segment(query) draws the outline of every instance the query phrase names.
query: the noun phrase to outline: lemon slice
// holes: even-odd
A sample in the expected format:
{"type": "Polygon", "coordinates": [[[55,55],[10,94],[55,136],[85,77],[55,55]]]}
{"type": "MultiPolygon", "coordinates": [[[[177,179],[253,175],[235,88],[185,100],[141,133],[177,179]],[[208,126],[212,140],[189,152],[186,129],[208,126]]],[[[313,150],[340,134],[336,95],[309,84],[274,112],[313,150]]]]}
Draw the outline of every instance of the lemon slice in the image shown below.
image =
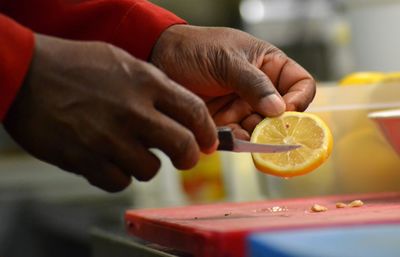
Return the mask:
{"type": "Polygon", "coordinates": [[[284,177],[290,177],[302,175],[312,171],[322,164],[329,156],[332,150],[333,140],[330,130],[323,120],[314,114],[295,112],[287,112],[280,116],[273,118],[266,118],[257,125],[251,137],[251,142],[265,144],[298,144],[303,146],[294,150],[282,153],[252,153],[254,163],[257,169],[268,174],[284,177]]]}

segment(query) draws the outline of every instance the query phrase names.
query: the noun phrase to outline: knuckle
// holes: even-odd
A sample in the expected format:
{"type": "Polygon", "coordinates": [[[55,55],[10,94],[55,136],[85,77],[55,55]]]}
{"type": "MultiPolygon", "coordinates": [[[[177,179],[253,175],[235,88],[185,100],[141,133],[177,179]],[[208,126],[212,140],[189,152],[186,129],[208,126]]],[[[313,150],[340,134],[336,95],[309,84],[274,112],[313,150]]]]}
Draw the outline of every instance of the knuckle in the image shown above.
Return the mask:
{"type": "Polygon", "coordinates": [[[87,42],[86,44],[91,47],[93,48],[102,49],[111,49],[115,48],[114,46],[109,43],[105,42],[97,41],[93,41],[91,42],[87,42]]]}
{"type": "Polygon", "coordinates": [[[283,59],[289,59],[289,57],[281,50],[275,47],[273,47],[272,53],[276,58],[283,59]]]}
{"type": "Polygon", "coordinates": [[[287,58],[286,54],[281,50],[275,46],[264,42],[260,43],[263,47],[265,51],[265,55],[272,55],[278,57],[287,58]]]}
{"type": "Polygon", "coordinates": [[[138,84],[142,86],[147,86],[145,87],[151,86],[155,86],[157,85],[156,81],[154,77],[146,68],[147,67],[141,67],[140,69],[136,71],[137,74],[136,79],[138,80],[138,84]]]}
{"type": "Polygon", "coordinates": [[[155,85],[156,85],[156,79],[157,75],[154,71],[152,65],[140,60],[133,58],[135,57],[130,57],[129,62],[127,68],[127,72],[130,78],[134,81],[135,81],[135,87],[138,88],[145,87],[143,88],[150,89],[155,85]]]}
{"type": "Polygon", "coordinates": [[[95,151],[99,151],[105,154],[104,150],[106,145],[113,145],[113,141],[107,133],[95,133],[91,134],[89,133],[85,133],[84,135],[83,133],[81,138],[83,143],[86,147],[95,151]]]}
{"type": "Polygon", "coordinates": [[[118,125],[123,126],[123,124],[127,127],[141,127],[146,120],[148,120],[145,115],[146,111],[146,107],[142,101],[144,99],[137,99],[137,101],[127,101],[122,108],[121,112],[120,113],[115,115],[115,121],[118,125]]]}
{"type": "Polygon", "coordinates": [[[146,86],[150,86],[158,88],[162,88],[165,87],[166,82],[170,80],[169,79],[164,73],[159,70],[154,66],[150,64],[146,63],[142,61],[138,61],[136,70],[138,74],[137,74],[136,78],[139,80],[142,85],[146,86]]]}
{"type": "Polygon", "coordinates": [[[200,125],[205,124],[209,115],[208,110],[204,102],[201,100],[197,98],[193,98],[189,104],[190,108],[188,111],[194,115],[192,115],[188,116],[192,118],[192,123],[193,121],[196,125],[200,125]]]}
{"type": "Polygon", "coordinates": [[[111,44],[106,42],[97,42],[98,45],[103,47],[107,49],[114,50],[119,49],[117,48],[111,44]]]}
{"type": "Polygon", "coordinates": [[[275,56],[286,56],[280,49],[273,45],[263,40],[258,39],[256,38],[252,38],[250,46],[251,46],[248,50],[248,55],[251,61],[252,60],[258,60],[260,56],[268,56],[266,55],[275,56]]]}
{"type": "Polygon", "coordinates": [[[129,54],[123,49],[116,46],[110,43],[106,42],[97,42],[98,46],[108,52],[113,54],[115,58],[119,59],[134,60],[136,59],[129,54]]]}

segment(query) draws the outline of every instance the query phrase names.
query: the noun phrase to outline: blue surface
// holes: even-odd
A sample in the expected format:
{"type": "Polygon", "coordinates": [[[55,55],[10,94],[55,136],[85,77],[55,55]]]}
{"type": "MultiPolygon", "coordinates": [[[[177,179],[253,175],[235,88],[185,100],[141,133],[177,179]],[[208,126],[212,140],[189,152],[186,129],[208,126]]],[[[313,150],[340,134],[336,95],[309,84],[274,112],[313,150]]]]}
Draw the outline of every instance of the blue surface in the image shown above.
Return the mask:
{"type": "Polygon", "coordinates": [[[376,225],[349,227],[301,230],[282,232],[275,232],[253,234],[247,239],[248,252],[248,256],[255,257],[400,257],[400,225],[394,224],[392,225],[376,225]]]}

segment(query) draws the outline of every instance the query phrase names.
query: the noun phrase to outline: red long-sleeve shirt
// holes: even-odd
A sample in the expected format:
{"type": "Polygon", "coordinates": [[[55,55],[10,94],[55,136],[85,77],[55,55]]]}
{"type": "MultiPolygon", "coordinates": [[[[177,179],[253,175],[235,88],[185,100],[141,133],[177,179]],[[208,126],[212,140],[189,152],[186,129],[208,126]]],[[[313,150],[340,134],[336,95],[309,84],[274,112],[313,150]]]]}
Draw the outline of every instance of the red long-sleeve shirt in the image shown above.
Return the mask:
{"type": "Polygon", "coordinates": [[[144,60],[148,59],[151,49],[162,32],[171,25],[185,22],[173,14],[144,0],[90,0],[86,1],[68,0],[0,0],[0,120],[3,120],[19,89],[29,68],[34,46],[34,32],[70,39],[83,40],[94,40],[107,42],[122,48],[135,56],[144,60]]]}

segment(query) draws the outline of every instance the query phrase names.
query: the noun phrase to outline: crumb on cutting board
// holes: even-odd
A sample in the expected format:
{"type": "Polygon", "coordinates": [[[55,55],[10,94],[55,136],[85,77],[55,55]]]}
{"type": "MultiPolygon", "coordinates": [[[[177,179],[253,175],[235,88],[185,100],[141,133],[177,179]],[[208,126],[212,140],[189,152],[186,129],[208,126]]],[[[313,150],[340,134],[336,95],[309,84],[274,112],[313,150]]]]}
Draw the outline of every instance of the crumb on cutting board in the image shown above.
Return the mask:
{"type": "Polygon", "coordinates": [[[364,203],[360,200],[355,200],[353,201],[347,206],[352,207],[360,207],[364,205],[364,203]]]}
{"type": "Polygon", "coordinates": [[[348,207],[348,205],[342,202],[338,202],[337,204],[336,202],[336,208],[344,208],[348,207]]]}
{"type": "Polygon", "coordinates": [[[311,211],[316,212],[324,212],[328,210],[328,208],[324,206],[318,204],[314,204],[311,208],[311,211]]]}

